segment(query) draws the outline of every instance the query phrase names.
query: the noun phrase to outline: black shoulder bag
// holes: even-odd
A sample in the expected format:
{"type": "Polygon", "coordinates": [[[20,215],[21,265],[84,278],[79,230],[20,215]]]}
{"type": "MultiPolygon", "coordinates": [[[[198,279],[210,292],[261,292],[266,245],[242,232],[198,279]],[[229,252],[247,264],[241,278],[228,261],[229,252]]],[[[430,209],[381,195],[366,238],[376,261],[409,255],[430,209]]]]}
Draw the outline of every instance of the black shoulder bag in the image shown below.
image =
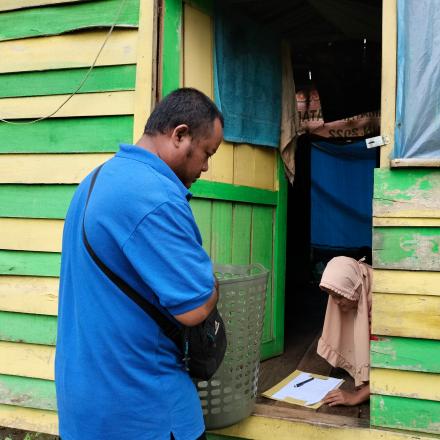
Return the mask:
{"type": "MultiPolygon", "coordinates": [[[[224,357],[227,344],[224,322],[215,306],[204,322],[192,327],[186,327],[173,322],[154,306],[105,265],[95,253],[88,241],[85,230],[85,212],[84,213],[82,228],[82,237],[86,248],[91,257],[104,274],[125,294],[152,318],[162,330],[165,335],[173,341],[182,353],[185,368],[193,379],[209,380],[218,369],[224,357]]],[[[101,167],[93,174],[86,203],[85,211],[87,207],[96,179],[101,167]]]]}

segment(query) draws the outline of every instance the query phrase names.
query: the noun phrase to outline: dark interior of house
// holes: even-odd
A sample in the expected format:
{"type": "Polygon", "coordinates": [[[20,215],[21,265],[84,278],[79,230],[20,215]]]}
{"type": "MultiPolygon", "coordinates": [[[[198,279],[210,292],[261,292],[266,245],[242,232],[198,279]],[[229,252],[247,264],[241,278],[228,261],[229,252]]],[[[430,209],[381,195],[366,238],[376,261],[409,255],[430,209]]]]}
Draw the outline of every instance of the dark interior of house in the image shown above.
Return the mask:
{"type": "MultiPolygon", "coordinates": [[[[379,135],[381,71],[381,30],[382,0],[276,0],[269,2],[261,0],[226,0],[229,7],[281,35],[290,45],[296,93],[307,101],[319,95],[319,108],[299,110],[299,117],[303,130],[298,139],[295,157],[295,178],[288,190],[288,206],[285,304],[285,351],[283,355],[261,362],[259,392],[263,392],[283,379],[296,369],[345,379],[342,389],[352,390],[355,382],[344,370],[333,368],[315,352],[322,329],[328,295],[319,289],[319,280],[327,262],[334,256],[343,255],[359,259],[363,257],[371,264],[371,223],[372,179],[360,186],[351,184],[364,169],[371,174],[379,159],[377,151],[366,151],[364,139],[379,135]],[[360,125],[355,122],[362,119],[375,118],[376,123],[360,125]],[[320,129],[314,130],[309,123],[321,124],[320,129]],[[329,160],[325,161],[319,154],[328,154],[329,160]],[[361,162],[370,164],[366,168],[359,168],[361,162]],[[343,157],[338,157],[340,151],[349,152],[343,157]],[[337,164],[339,158],[344,162],[344,167],[337,164]],[[350,204],[350,197],[355,199],[356,203],[350,204]],[[324,160],[324,167],[316,163],[324,160]],[[371,187],[363,191],[366,183],[371,187]]],[[[337,423],[368,424],[369,406],[367,402],[354,407],[324,405],[315,412],[340,418],[337,423]]],[[[294,406],[260,397],[259,404],[290,408],[294,406]]]]}

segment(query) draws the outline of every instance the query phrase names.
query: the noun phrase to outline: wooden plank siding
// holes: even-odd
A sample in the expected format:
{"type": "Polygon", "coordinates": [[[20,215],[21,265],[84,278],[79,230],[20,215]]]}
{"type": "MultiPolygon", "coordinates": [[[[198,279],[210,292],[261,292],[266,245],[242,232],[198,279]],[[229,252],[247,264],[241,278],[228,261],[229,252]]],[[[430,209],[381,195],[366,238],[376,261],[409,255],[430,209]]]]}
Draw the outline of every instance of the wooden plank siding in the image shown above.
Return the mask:
{"type": "Polygon", "coordinates": [[[19,1],[15,0],[2,0],[0,7],[0,11],[5,11],[23,9],[38,6],[44,6],[58,4],[86,1],[87,0],[23,0],[19,1]]]}
{"type": "Polygon", "coordinates": [[[55,5],[45,8],[31,8],[15,11],[3,12],[0,16],[0,41],[20,39],[39,36],[56,35],[72,31],[84,29],[103,27],[111,27],[112,25],[137,28],[139,17],[139,0],[102,0],[87,2],[78,2],[67,7],[63,5],[55,5]],[[14,22],[14,26],[9,25],[14,22]],[[121,10],[118,15],[121,6],[121,10]]]}
{"type": "Polygon", "coordinates": [[[31,314],[56,316],[58,307],[58,296],[59,280],[55,277],[9,276],[0,276],[0,310],[4,311],[31,314]]]}
{"type": "MultiPolygon", "coordinates": [[[[0,42],[0,58],[2,62],[0,66],[0,73],[24,72],[89,67],[95,58],[107,35],[108,31],[94,30],[85,32],[46,37],[13,40],[0,42]]],[[[114,30],[97,61],[95,66],[106,66],[135,64],[137,52],[137,30],[114,30]]]]}
{"type": "Polygon", "coordinates": [[[432,373],[440,373],[440,340],[435,340],[421,339],[394,337],[382,337],[375,341],[371,341],[371,363],[372,367],[393,369],[398,370],[427,372],[432,373]]]}
{"type": "Polygon", "coordinates": [[[380,336],[379,340],[371,342],[371,421],[371,425],[436,434],[440,434],[440,269],[440,196],[440,171],[433,169],[376,169],[373,207],[373,261],[375,269],[373,291],[372,332],[380,336]]]}
{"type": "MultiPolygon", "coordinates": [[[[3,238],[0,242],[0,411],[0,425],[57,434],[57,428],[53,361],[55,350],[62,224],[69,203],[78,182],[94,167],[110,157],[120,142],[131,144],[137,121],[144,120],[150,111],[153,87],[153,1],[143,0],[141,12],[139,0],[127,0],[114,30],[88,78],[77,94],[52,118],[32,124],[16,125],[0,123],[0,226],[3,238]],[[146,26],[137,30],[140,13],[146,26]]],[[[2,3],[0,19],[0,118],[22,122],[47,116],[74,92],[83,80],[105,39],[110,26],[114,24],[121,1],[115,0],[78,2],[25,0],[2,3]],[[41,4],[48,5],[44,8],[32,7],[41,4]]]]}
{"type": "MultiPolygon", "coordinates": [[[[68,94],[74,92],[81,82],[89,69],[83,68],[77,69],[69,69],[51,70],[36,72],[10,73],[0,74],[0,98],[11,97],[23,97],[68,94]]],[[[123,66],[109,66],[97,67],[92,70],[86,82],[77,93],[85,93],[106,91],[135,90],[136,69],[136,65],[125,65],[123,66]]]]}
{"type": "Polygon", "coordinates": [[[123,116],[59,118],[55,118],[41,121],[37,124],[21,125],[18,132],[15,125],[0,123],[0,154],[5,153],[79,153],[116,152],[119,143],[130,143],[133,129],[133,115],[123,116]]]}

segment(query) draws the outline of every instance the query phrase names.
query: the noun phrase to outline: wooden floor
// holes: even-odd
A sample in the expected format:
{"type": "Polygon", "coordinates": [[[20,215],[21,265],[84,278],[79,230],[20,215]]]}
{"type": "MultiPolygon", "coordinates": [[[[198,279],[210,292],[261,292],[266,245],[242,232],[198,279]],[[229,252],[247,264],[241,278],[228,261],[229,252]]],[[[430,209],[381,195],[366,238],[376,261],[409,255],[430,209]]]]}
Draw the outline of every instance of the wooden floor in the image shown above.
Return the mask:
{"type": "Polygon", "coordinates": [[[353,407],[338,406],[334,407],[323,405],[318,410],[314,410],[299,406],[273,400],[260,396],[261,392],[268,390],[297,369],[308,372],[341,378],[345,380],[340,389],[354,390],[354,381],[344,370],[332,368],[326,361],[316,354],[317,343],[322,329],[326,298],[316,288],[312,287],[301,294],[306,296],[299,305],[300,313],[292,313],[292,317],[286,316],[285,351],[282,355],[262,362],[260,366],[260,372],[256,413],[263,415],[286,418],[292,417],[296,419],[316,421],[324,423],[348,425],[353,426],[369,426],[369,402],[353,407]]]}

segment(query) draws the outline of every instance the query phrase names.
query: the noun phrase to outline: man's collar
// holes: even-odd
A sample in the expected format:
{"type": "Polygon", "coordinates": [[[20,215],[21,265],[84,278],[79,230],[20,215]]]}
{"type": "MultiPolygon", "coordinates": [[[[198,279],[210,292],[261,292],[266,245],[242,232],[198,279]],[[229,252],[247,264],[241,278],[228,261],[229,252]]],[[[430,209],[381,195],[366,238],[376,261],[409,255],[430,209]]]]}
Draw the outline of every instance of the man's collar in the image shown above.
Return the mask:
{"type": "Polygon", "coordinates": [[[136,145],[124,144],[120,144],[120,150],[116,153],[116,157],[120,157],[139,161],[147,164],[176,184],[183,196],[189,201],[192,196],[191,192],[187,189],[171,168],[160,158],[156,155],[147,150],[136,145]]]}

